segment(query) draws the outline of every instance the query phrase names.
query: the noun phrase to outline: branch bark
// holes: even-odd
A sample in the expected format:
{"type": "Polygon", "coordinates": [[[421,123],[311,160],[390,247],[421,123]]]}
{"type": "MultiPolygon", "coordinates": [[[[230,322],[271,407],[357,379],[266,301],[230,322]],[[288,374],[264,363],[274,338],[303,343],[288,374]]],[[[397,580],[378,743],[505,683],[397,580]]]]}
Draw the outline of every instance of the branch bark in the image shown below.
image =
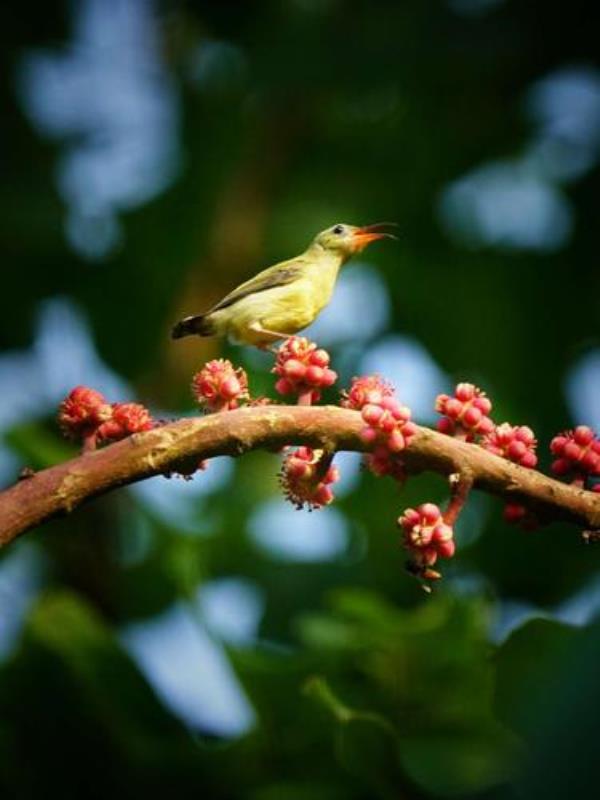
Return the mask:
{"type": "MultiPolygon", "coordinates": [[[[26,531],[56,516],[68,513],[88,500],[118,487],[156,475],[176,471],[183,466],[219,455],[237,456],[254,449],[279,447],[289,444],[304,444],[332,450],[364,451],[365,446],[358,435],[364,424],[358,412],[333,406],[302,407],[298,406],[267,406],[246,408],[176,421],[33,474],[0,494],[0,546],[4,546],[26,531]]],[[[402,455],[410,471],[434,471],[447,476],[468,469],[474,487],[511,500],[523,502],[545,520],[565,520],[591,530],[600,529],[600,495],[561,483],[537,471],[523,468],[496,456],[475,445],[462,442],[421,426],[402,455]]]]}

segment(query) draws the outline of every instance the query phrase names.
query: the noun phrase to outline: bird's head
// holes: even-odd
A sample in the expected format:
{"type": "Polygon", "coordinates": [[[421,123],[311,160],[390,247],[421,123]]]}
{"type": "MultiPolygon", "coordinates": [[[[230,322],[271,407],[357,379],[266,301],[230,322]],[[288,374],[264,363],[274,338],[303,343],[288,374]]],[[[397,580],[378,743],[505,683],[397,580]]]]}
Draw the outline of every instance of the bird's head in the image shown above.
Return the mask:
{"type": "Polygon", "coordinates": [[[318,234],[313,243],[328,251],[338,253],[346,258],[350,258],[354,254],[360,252],[370,243],[379,239],[386,238],[396,239],[394,235],[385,229],[391,227],[395,223],[379,223],[360,227],[348,224],[338,223],[318,234]]]}

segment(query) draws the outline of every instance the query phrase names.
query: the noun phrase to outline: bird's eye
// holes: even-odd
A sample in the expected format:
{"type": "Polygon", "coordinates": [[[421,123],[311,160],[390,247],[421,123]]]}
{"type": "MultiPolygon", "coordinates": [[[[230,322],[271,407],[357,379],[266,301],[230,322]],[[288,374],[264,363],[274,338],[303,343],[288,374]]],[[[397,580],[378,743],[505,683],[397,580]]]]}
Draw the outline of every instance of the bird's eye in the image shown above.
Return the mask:
{"type": "Polygon", "coordinates": [[[340,235],[344,233],[344,227],[345,226],[337,224],[333,229],[333,233],[337,235],[340,235]]]}

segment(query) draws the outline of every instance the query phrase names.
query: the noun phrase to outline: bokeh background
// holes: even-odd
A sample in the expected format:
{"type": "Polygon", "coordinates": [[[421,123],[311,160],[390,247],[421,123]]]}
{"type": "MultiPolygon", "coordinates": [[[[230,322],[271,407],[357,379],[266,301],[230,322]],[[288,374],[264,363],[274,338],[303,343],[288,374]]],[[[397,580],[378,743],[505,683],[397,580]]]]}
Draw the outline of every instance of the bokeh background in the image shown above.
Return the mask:
{"type": "MultiPolygon", "coordinates": [[[[39,469],[74,453],[58,435],[53,415],[62,395],[84,382],[119,400],[139,399],[162,419],[193,413],[189,377],[206,359],[224,354],[248,369],[256,393],[273,391],[268,357],[210,340],[170,342],[169,327],[182,314],[202,310],[256,270],[302,250],[315,232],[336,222],[399,221],[400,242],[375,245],[344,270],[333,302],[309,333],[330,351],[344,384],[355,374],[378,371],[392,380],[421,423],[432,423],[434,397],[458,379],[475,381],[491,393],[496,420],[531,425],[539,437],[544,468],[550,435],[578,421],[600,426],[600,283],[597,250],[600,141],[600,75],[592,3],[518,0],[307,0],[160,2],[156,0],[81,0],[31,5],[9,1],[2,8],[3,176],[0,203],[3,252],[0,375],[0,481],[9,486],[24,464],[39,469]]],[[[444,500],[444,481],[433,475],[412,480],[404,491],[361,472],[355,455],[339,456],[342,478],[335,506],[317,513],[297,512],[280,497],[275,454],[253,453],[240,460],[217,459],[191,482],[157,478],[118,492],[22,538],[0,554],[0,792],[5,798],[174,796],[260,800],[356,800],[364,798],[563,798],[593,786],[599,729],[600,551],[583,545],[575,529],[557,525],[529,534],[504,525],[498,501],[476,495],[458,527],[459,552],[431,598],[405,572],[394,519],[410,503],[444,500]]]]}

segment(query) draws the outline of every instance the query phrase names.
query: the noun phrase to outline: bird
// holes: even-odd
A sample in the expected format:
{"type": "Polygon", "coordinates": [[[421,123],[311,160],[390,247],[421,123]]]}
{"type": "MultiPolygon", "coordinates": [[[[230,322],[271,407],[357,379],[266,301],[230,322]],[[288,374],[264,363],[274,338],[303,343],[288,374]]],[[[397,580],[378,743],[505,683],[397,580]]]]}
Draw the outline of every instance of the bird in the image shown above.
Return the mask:
{"type": "Polygon", "coordinates": [[[386,229],[396,223],[379,223],[363,226],[338,223],[317,234],[305,251],[297,256],[265,269],[236,288],[203,314],[188,316],[175,324],[171,333],[173,340],[193,335],[226,337],[235,343],[255,346],[261,349],[272,347],[274,343],[296,334],[311,324],[331,300],[338,274],[342,265],[372,242],[384,238],[397,238],[386,229]]]}

